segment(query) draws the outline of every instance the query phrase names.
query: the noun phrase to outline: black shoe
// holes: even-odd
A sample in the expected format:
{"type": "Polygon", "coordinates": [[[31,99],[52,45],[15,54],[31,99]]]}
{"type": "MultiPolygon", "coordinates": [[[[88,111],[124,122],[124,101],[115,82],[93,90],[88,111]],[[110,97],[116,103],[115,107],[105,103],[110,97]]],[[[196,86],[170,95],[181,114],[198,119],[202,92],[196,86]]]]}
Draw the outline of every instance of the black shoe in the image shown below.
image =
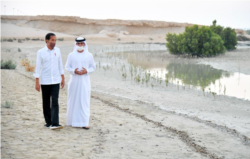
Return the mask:
{"type": "Polygon", "coordinates": [[[51,124],[45,124],[44,127],[49,128],[50,128],[51,124]]]}
{"type": "Polygon", "coordinates": [[[89,128],[90,127],[86,128],[88,127],[84,127],[82,128],[88,130],[89,128]]]}
{"type": "Polygon", "coordinates": [[[58,129],[62,129],[64,127],[60,125],[51,125],[50,128],[52,130],[58,129]]]}

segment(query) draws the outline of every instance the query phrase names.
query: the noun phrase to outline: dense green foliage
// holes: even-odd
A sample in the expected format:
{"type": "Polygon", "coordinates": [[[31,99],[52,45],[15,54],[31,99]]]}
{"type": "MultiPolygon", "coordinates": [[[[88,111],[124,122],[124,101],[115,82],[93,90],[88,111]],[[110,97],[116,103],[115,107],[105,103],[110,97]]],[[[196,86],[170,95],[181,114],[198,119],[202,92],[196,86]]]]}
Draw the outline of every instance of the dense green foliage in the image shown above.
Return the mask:
{"type": "Polygon", "coordinates": [[[167,42],[166,46],[172,54],[185,54],[201,56],[211,56],[219,54],[224,53],[226,49],[230,50],[235,49],[235,45],[237,44],[237,38],[234,29],[229,28],[229,27],[224,29],[221,25],[216,25],[216,20],[214,20],[212,25],[208,27],[205,26],[199,27],[196,25],[190,27],[186,27],[184,33],[178,35],[176,34],[172,34],[168,33],[166,38],[167,42]]]}

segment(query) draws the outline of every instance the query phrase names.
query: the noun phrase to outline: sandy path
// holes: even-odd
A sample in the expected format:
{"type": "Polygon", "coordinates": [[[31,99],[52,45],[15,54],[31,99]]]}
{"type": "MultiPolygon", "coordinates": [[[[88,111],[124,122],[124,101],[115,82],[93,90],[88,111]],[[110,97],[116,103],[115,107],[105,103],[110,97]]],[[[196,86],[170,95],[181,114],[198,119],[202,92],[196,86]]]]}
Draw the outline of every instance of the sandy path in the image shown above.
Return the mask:
{"type": "MultiPolygon", "coordinates": [[[[1,102],[8,100],[14,101],[13,108],[1,108],[2,120],[1,124],[2,130],[2,158],[91,158],[139,158],[146,158],[150,156],[150,158],[204,158],[198,153],[197,153],[185,143],[181,141],[177,135],[169,131],[164,130],[160,127],[156,127],[154,124],[148,123],[144,120],[112,107],[94,98],[91,99],[91,114],[90,125],[91,129],[87,131],[86,130],[74,128],[66,126],[65,129],[53,131],[43,127],[44,123],[42,112],[42,108],[41,93],[35,92],[34,87],[34,80],[15,71],[6,70],[2,70],[2,95],[1,102]]],[[[66,119],[66,88],[60,91],[60,98],[59,102],[60,108],[60,121],[64,126],[66,119]]]]}
{"type": "Polygon", "coordinates": [[[220,157],[231,158],[246,158],[250,156],[250,152],[248,151],[250,146],[250,142],[246,142],[236,135],[236,136],[232,133],[221,127],[215,127],[217,126],[207,124],[193,119],[160,109],[144,102],[135,100],[135,101],[123,98],[116,97],[101,93],[91,93],[98,97],[105,100],[108,103],[112,103],[125,110],[127,109],[134,113],[136,113],[142,116],[148,120],[150,120],[154,122],[158,122],[162,127],[166,127],[170,129],[175,129],[181,132],[187,133],[192,140],[190,141],[203,147],[202,151],[203,150],[214,154],[220,157]]]}

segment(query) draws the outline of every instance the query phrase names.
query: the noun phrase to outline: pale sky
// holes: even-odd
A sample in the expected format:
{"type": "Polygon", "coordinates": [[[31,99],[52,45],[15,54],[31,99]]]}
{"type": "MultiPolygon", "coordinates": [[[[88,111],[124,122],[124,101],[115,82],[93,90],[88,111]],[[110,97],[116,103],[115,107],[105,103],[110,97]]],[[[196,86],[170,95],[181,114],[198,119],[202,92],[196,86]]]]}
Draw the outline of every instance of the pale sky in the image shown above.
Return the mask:
{"type": "Polygon", "coordinates": [[[173,22],[185,22],[204,25],[211,25],[213,20],[216,19],[218,24],[226,27],[239,28],[243,29],[246,28],[250,29],[250,0],[240,1],[235,0],[233,1],[218,0],[202,1],[204,0],[196,1],[179,1],[157,0],[83,0],[79,1],[75,0],[60,1],[56,0],[39,0],[26,1],[18,0],[13,1],[9,0],[7,1],[1,1],[1,15],[48,15],[71,16],[78,16],[83,18],[96,19],[113,19],[136,20],[155,20],[173,22]]]}

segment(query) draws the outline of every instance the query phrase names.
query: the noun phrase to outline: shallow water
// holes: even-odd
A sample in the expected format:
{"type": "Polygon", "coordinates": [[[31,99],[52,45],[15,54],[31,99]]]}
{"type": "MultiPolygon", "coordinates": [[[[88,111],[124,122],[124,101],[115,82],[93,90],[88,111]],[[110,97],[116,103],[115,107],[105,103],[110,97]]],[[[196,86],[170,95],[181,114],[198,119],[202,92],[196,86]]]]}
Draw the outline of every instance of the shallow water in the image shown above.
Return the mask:
{"type": "Polygon", "coordinates": [[[229,72],[213,68],[208,65],[197,64],[191,59],[181,59],[171,56],[165,51],[152,51],[150,52],[134,52],[112,53],[107,53],[108,56],[118,58],[126,61],[135,67],[143,68],[144,72],[150,73],[151,77],[157,80],[161,80],[164,82],[169,82],[174,84],[180,89],[185,89],[191,87],[203,91],[203,95],[205,96],[209,93],[213,95],[216,99],[216,95],[225,95],[242,99],[250,100],[250,75],[246,75],[239,72],[229,72]]]}

